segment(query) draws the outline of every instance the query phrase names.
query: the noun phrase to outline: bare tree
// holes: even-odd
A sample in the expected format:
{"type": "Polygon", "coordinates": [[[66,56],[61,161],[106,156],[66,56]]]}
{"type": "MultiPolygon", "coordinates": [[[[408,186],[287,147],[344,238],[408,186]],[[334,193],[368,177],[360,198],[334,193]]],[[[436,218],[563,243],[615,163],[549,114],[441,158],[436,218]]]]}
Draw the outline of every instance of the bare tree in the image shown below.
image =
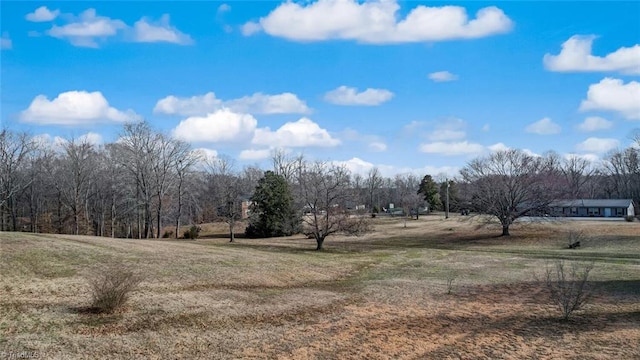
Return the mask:
{"type": "Polygon", "coordinates": [[[566,189],[568,197],[576,199],[584,197],[587,184],[591,181],[593,176],[595,173],[595,169],[591,166],[591,162],[583,158],[576,156],[570,156],[560,163],[559,169],[563,176],[567,186],[566,189]]]}
{"type": "Polygon", "coordinates": [[[398,174],[395,178],[395,187],[398,192],[398,197],[400,201],[400,206],[404,209],[405,217],[404,225],[406,228],[406,218],[412,213],[412,208],[415,212],[417,219],[419,215],[419,206],[422,201],[422,197],[418,194],[418,190],[420,182],[417,177],[411,174],[402,175],[398,174]]]}
{"type": "Polygon", "coordinates": [[[548,175],[553,170],[544,158],[531,156],[517,149],[503,151],[498,151],[486,157],[481,157],[471,161],[461,172],[462,178],[470,184],[471,200],[474,210],[482,214],[497,217],[502,226],[502,236],[509,236],[509,226],[518,218],[546,211],[549,205],[557,196],[557,184],[548,175]]]}
{"type": "Polygon", "coordinates": [[[229,237],[231,243],[235,240],[235,233],[234,229],[237,221],[241,218],[241,196],[246,195],[249,191],[247,182],[239,176],[235,169],[235,162],[229,157],[221,156],[208,161],[207,167],[212,179],[216,193],[215,197],[218,203],[217,212],[219,217],[223,219],[229,226],[229,237]]]}
{"type": "Polygon", "coordinates": [[[350,178],[348,170],[344,167],[322,162],[316,162],[311,164],[303,163],[298,171],[299,197],[303,201],[306,214],[303,218],[306,227],[304,231],[306,235],[315,238],[317,246],[315,250],[322,250],[326,237],[339,232],[351,234],[355,234],[359,231],[365,229],[364,219],[360,217],[351,217],[347,209],[347,204],[353,195],[350,186],[350,178]]]}
{"type": "Polygon", "coordinates": [[[28,161],[28,156],[35,148],[35,144],[26,133],[16,133],[3,128],[0,132],[0,230],[9,229],[14,231],[17,230],[16,200],[16,196],[30,184],[31,179],[19,179],[19,174],[28,161]],[[6,226],[7,222],[5,216],[9,214],[11,226],[6,226]]]}
{"type": "Polygon", "coordinates": [[[365,183],[367,190],[369,201],[370,210],[373,214],[375,208],[378,204],[374,199],[383,184],[384,180],[378,168],[375,167],[368,171],[365,183]]]}

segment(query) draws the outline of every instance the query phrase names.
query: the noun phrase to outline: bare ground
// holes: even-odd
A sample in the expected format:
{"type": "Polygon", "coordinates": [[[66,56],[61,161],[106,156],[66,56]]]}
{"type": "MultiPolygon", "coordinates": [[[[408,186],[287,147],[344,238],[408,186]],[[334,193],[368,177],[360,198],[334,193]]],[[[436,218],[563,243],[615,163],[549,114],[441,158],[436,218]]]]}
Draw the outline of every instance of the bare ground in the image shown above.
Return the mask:
{"type": "Polygon", "coordinates": [[[640,222],[586,222],[521,224],[514,227],[510,238],[495,237],[500,228],[468,219],[430,216],[405,223],[398,219],[376,219],[376,232],[360,238],[330,237],[323,252],[315,252],[313,241],[300,237],[261,240],[239,239],[231,245],[224,238],[224,224],[204,226],[205,237],[196,241],[125,240],[77,236],[0,233],[0,359],[21,353],[56,359],[173,358],[234,359],[238,358],[315,359],[474,359],[639,359],[640,351],[640,222]],[[593,300],[568,321],[562,321],[559,310],[549,302],[547,291],[541,281],[545,268],[557,259],[595,262],[592,278],[596,291],[593,300]],[[89,298],[86,277],[95,266],[117,261],[135,264],[146,279],[125,308],[115,314],[103,315],[87,312],[89,298]],[[583,231],[586,237],[580,250],[565,249],[568,230],[583,231]]]}

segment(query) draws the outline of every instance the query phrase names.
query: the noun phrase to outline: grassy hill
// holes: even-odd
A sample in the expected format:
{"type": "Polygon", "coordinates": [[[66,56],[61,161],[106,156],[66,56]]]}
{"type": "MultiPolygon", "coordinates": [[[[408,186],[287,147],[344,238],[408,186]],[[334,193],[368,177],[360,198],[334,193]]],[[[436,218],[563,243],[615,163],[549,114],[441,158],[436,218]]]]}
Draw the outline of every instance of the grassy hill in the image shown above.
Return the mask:
{"type": "Polygon", "coordinates": [[[34,352],[41,358],[161,358],[291,358],[295,359],[324,358],[531,358],[627,359],[640,358],[640,223],[588,221],[514,225],[511,238],[499,238],[499,226],[455,216],[447,220],[434,215],[405,223],[400,219],[375,219],[375,232],[362,237],[328,237],[325,251],[315,252],[314,242],[302,236],[271,239],[238,239],[232,244],[222,237],[225,226],[205,226],[203,238],[196,241],[114,239],[82,236],[15,233],[0,233],[0,353],[34,352]],[[558,260],[595,262],[592,279],[596,287],[595,298],[569,321],[560,321],[561,314],[550,301],[543,281],[546,269],[558,260]],[[130,264],[145,278],[127,306],[113,314],[97,314],[87,311],[90,297],[86,278],[106,264],[130,264]],[[578,250],[566,250],[568,231],[582,231],[586,237],[578,250]]]}

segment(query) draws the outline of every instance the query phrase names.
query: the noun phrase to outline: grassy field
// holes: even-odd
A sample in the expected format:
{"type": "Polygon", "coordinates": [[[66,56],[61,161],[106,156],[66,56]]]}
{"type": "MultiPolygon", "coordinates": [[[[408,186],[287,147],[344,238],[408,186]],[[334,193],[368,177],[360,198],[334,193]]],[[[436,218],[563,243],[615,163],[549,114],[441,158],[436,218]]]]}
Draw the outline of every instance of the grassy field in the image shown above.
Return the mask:
{"type": "Polygon", "coordinates": [[[222,237],[224,226],[206,226],[202,240],[131,240],[62,235],[39,235],[23,233],[0,233],[0,359],[21,355],[48,359],[189,358],[217,359],[260,358],[315,359],[447,359],[485,358],[490,359],[639,359],[640,351],[640,223],[594,221],[514,225],[511,238],[494,237],[501,232],[496,225],[484,226],[456,217],[427,216],[405,224],[399,219],[375,219],[375,232],[362,237],[331,237],[325,242],[326,251],[316,252],[314,242],[301,236],[263,240],[238,239],[232,244],[222,237]],[[546,267],[558,260],[595,262],[592,278],[596,291],[593,300],[569,321],[562,321],[560,311],[550,302],[543,281],[546,267]],[[145,279],[124,309],[109,315],[86,312],[90,299],[86,277],[101,264],[120,262],[135,265],[145,279]],[[567,250],[567,231],[583,231],[587,237],[578,250],[567,250]]]}

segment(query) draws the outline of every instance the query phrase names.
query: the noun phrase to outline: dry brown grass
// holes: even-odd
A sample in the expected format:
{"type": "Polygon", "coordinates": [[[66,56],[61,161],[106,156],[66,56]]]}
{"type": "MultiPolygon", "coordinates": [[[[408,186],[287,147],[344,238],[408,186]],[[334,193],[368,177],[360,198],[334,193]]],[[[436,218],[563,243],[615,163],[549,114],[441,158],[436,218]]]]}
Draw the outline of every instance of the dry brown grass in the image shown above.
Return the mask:
{"type": "Polygon", "coordinates": [[[510,238],[499,238],[500,228],[470,220],[429,216],[404,224],[400,219],[376,219],[376,232],[360,238],[343,237],[327,238],[325,252],[314,252],[314,242],[302,236],[264,240],[237,239],[232,245],[224,238],[225,224],[203,226],[203,238],[196,241],[174,240],[127,240],[76,236],[0,233],[0,353],[36,352],[42,358],[64,359],[173,358],[227,359],[246,358],[317,359],[373,359],[520,358],[631,359],[640,358],[640,231],[640,222],[583,222],[515,225],[510,238]],[[571,320],[564,323],[553,304],[549,303],[543,279],[545,266],[556,259],[594,261],[592,277],[599,290],[593,300],[571,320]],[[92,299],[83,276],[97,264],[117,261],[135,265],[146,279],[124,308],[113,314],[94,314],[83,311],[92,299]],[[589,237],[579,250],[567,250],[565,234],[570,230],[583,230],[589,237]],[[447,281],[456,277],[450,290],[447,281]]]}

